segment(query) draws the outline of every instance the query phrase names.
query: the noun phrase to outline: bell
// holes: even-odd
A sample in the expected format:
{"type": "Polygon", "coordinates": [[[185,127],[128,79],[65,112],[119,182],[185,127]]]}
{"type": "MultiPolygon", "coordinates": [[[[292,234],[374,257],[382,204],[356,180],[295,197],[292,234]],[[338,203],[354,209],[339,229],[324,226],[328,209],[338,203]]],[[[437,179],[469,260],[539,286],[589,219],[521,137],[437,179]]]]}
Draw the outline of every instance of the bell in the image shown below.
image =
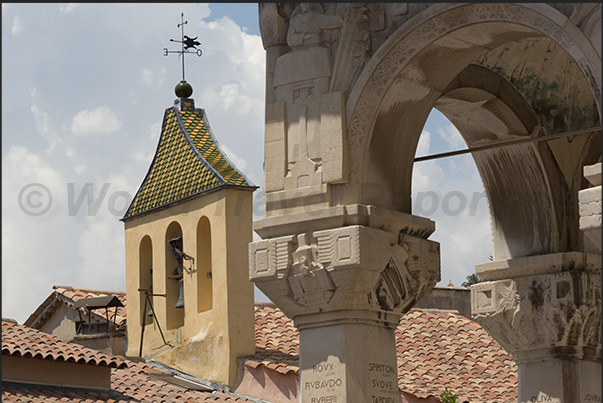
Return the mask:
{"type": "Polygon", "coordinates": [[[151,307],[149,311],[147,314],[148,317],[151,317],[155,314],[154,313],[152,309],[151,307]]]}
{"type": "Polygon", "coordinates": [[[183,308],[184,306],[184,302],[183,283],[183,279],[180,279],[179,281],[180,285],[180,289],[179,296],[178,300],[175,305],[175,308],[183,308]]]}

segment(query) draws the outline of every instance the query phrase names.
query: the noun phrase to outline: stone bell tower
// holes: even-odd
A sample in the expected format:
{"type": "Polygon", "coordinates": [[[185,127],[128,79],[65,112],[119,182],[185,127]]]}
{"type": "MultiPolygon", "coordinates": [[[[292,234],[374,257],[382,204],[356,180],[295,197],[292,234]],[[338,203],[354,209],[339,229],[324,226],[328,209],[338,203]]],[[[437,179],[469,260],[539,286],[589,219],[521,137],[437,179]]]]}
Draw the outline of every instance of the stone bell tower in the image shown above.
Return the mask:
{"type": "Polygon", "coordinates": [[[195,108],[191,87],[184,79],[176,87],[177,98],[173,107],[166,109],[157,150],[147,174],[122,220],[125,224],[128,354],[154,360],[204,380],[232,386],[236,379],[237,358],[254,354],[253,283],[248,279],[247,246],[252,240],[252,193],[256,189],[226,157],[212,133],[204,110],[195,108]]]}

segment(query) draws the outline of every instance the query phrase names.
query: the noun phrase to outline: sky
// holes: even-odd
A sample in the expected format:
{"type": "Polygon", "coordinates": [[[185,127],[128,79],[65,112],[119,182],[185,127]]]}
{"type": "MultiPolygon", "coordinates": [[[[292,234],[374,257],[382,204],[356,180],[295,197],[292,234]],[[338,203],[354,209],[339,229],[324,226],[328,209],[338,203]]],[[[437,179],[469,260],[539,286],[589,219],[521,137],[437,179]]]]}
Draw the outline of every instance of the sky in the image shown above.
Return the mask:
{"type": "MultiPolygon", "coordinates": [[[[257,3],[176,4],[154,3],[130,4],[2,3],[2,316],[23,323],[52,292],[53,285],[125,291],[125,250],[122,217],[145,176],[157,147],[164,110],[174,105],[174,87],[181,79],[181,62],[175,54],[163,56],[163,49],[178,50],[180,45],[169,40],[180,38],[180,15],[184,12],[185,33],[201,42],[202,57],[187,55],[185,59],[186,79],[193,87],[196,107],[205,109],[213,132],[228,157],[259,188],[254,194],[254,221],[263,218],[263,144],[265,96],[265,55],[260,36],[257,3]]],[[[441,243],[442,285],[460,285],[479,263],[487,262],[492,252],[489,213],[481,182],[471,155],[415,163],[413,174],[414,213],[436,221],[436,232],[429,238],[441,243]]],[[[457,130],[435,109],[425,125],[416,156],[467,148],[457,130]]],[[[269,301],[257,288],[255,301],[269,301]]]]}

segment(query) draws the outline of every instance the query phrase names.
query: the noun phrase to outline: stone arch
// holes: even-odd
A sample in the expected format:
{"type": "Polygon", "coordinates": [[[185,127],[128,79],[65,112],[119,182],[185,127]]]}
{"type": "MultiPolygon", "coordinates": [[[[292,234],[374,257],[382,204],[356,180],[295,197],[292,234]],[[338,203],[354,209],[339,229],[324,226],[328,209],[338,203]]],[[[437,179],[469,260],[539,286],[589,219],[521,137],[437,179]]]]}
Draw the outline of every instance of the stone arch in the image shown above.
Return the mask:
{"type": "Polygon", "coordinates": [[[212,265],[212,237],[210,220],[206,216],[202,216],[199,220],[197,226],[197,251],[196,255],[197,263],[197,308],[198,312],[204,312],[212,309],[213,305],[213,282],[212,278],[213,274],[212,265]]]}
{"type": "MultiPolygon", "coordinates": [[[[141,240],[139,246],[139,280],[138,289],[153,289],[153,277],[151,269],[153,265],[153,249],[152,240],[149,235],[145,235],[141,240]]],[[[139,292],[139,300],[140,314],[142,319],[141,323],[148,324],[152,323],[152,317],[144,313],[144,308],[145,296],[144,292],[139,292]]],[[[147,314],[151,308],[147,305],[147,314]]]]}
{"type": "MultiPolygon", "coordinates": [[[[601,123],[601,53],[592,44],[601,44],[593,30],[601,21],[600,8],[586,7],[586,3],[536,4],[399,3],[347,9],[343,2],[329,8],[347,20],[331,50],[338,49],[330,70],[310,75],[294,74],[294,58],[310,65],[326,60],[325,49],[307,48],[321,57],[289,48],[283,38],[287,33],[287,8],[273,3],[260,8],[264,45],[267,52],[266,167],[266,215],[254,228],[264,240],[252,243],[249,250],[250,278],[293,320],[300,331],[300,358],[309,369],[336,350],[359,361],[347,360],[341,378],[370,401],[370,377],[358,377],[356,369],[366,366],[366,357],[396,364],[394,322],[440,280],[440,244],[427,239],[435,229],[435,222],[411,213],[411,179],[417,144],[428,115],[436,107],[452,120],[470,146],[501,140],[521,139],[591,127],[577,124],[590,121],[568,111],[569,125],[544,95],[543,100],[528,95],[516,80],[483,59],[512,44],[533,41],[561,49],[563,61],[570,62],[588,101],[592,127],[601,123]],[[309,307],[293,289],[296,271],[307,267],[296,258],[309,249],[318,251],[314,260],[327,271],[335,289],[330,299],[309,307]],[[320,155],[295,172],[283,155],[298,134],[307,134],[308,116],[320,126],[320,155]],[[296,88],[308,95],[319,79],[324,86],[312,99],[313,113],[309,116],[305,105],[294,105],[296,88]],[[323,175],[317,183],[287,183],[281,176],[297,179],[306,172],[323,175]],[[400,276],[400,287],[383,287],[383,280],[400,276]],[[361,356],[352,352],[359,345],[378,350],[361,356]],[[385,301],[399,299],[405,302],[394,309],[385,301]],[[354,330],[339,330],[354,322],[354,330]]],[[[578,224],[578,191],[585,188],[582,167],[601,160],[600,134],[539,142],[487,151],[475,157],[488,195],[494,229],[495,261],[476,266],[476,272],[486,281],[471,288],[473,315],[519,363],[519,400],[527,401],[541,395],[573,401],[601,386],[585,386],[584,373],[600,374],[597,338],[587,347],[580,341],[565,339],[573,330],[566,324],[585,323],[581,312],[600,311],[600,294],[595,291],[600,281],[600,256],[589,252],[578,224]],[[547,336],[538,337],[540,329],[552,329],[547,336]]],[[[600,164],[588,173],[593,185],[600,181],[600,164]]],[[[301,383],[314,381],[311,371],[300,371],[301,383]]],[[[300,401],[309,402],[315,394],[300,390],[300,401]]],[[[342,400],[359,398],[341,389],[342,400]]],[[[601,329],[593,320],[588,331],[596,334],[601,329]]]]}
{"type": "Polygon", "coordinates": [[[174,269],[178,266],[178,262],[174,256],[169,241],[178,237],[182,237],[183,233],[182,228],[177,221],[172,221],[166,229],[164,245],[165,257],[165,292],[168,296],[165,298],[166,308],[166,329],[175,329],[184,325],[184,309],[175,308],[175,306],[180,294],[180,280],[169,278],[174,276],[174,269]]]}
{"type": "MultiPolygon", "coordinates": [[[[410,191],[414,156],[421,130],[430,111],[437,103],[450,114],[450,107],[444,101],[462,93],[478,102],[485,102],[494,95],[485,89],[477,87],[467,90],[449,88],[450,84],[478,57],[504,44],[527,38],[549,38],[564,49],[580,68],[600,115],[600,61],[586,37],[577,29],[566,29],[571,23],[558,10],[546,5],[492,4],[473,4],[455,5],[437,4],[412,18],[392,35],[375,53],[364,69],[352,90],[346,106],[350,162],[350,184],[342,186],[344,205],[358,202],[411,213],[410,191]]],[[[520,197],[521,212],[525,225],[510,225],[508,212],[504,215],[502,207],[492,213],[495,235],[495,258],[501,259],[581,249],[581,235],[575,224],[576,217],[568,218],[564,200],[558,200],[559,176],[551,162],[549,152],[540,145],[533,143],[525,146],[514,147],[513,151],[490,151],[476,158],[492,208],[497,209],[493,204],[505,205],[520,197]],[[502,203],[493,194],[504,175],[504,188],[517,190],[502,203]],[[520,159],[529,171],[530,175],[522,175],[515,165],[520,159]],[[512,183],[518,177],[522,183],[512,183]],[[576,234],[568,233],[570,226],[576,234]]],[[[509,134],[527,136],[541,135],[532,108],[509,108],[513,104],[494,96],[501,107],[494,115],[499,123],[507,122],[509,134]]],[[[466,127],[462,131],[469,144],[472,137],[470,128],[466,127]]],[[[580,162],[597,157],[586,151],[580,162]]],[[[506,96],[520,99],[516,92],[510,91],[506,96]]],[[[600,150],[596,142],[590,148],[600,150]]]]}

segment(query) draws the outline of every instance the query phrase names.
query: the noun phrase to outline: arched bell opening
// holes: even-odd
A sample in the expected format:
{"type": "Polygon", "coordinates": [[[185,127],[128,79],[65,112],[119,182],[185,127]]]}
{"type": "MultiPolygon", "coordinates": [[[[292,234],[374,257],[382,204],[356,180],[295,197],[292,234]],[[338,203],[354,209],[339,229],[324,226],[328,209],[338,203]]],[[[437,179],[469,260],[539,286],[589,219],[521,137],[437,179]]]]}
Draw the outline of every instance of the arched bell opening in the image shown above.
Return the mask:
{"type": "MultiPolygon", "coordinates": [[[[153,285],[153,274],[152,276],[153,256],[152,241],[150,236],[146,235],[141,240],[139,248],[139,283],[138,288],[142,290],[149,290],[149,293],[152,293],[153,285]]],[[[141,291],[139,294],[139,303],[141,319],[141,323],[145,324],[149,324],[153,321],[151,308],[147,303],[146,312],[144,308],[145,304],[145,292],[141,291]]]]}
{"type": "Polygon", "coordinates": [[[212,250],[211,225],[209,219],[204,215],[199,221],[197,227],[197,303],[198,312],[204,312],[212,309],[213,305],[213,283],[212,260],[212,250]]]}
{"type": "Polygon", "coordinates": [[[183,269],[175,254],[174,250],[175,246],[183,244],[182,233],[182,229],[178,222],[173,221],[167,228],[165,238],[165,288],[167,296],[165,299],[166,307],[166,329],[175,329],[184,326],[184,307],[180,306],[183,298],[183,290],[181,289],[183,277],[183,269]]]}

